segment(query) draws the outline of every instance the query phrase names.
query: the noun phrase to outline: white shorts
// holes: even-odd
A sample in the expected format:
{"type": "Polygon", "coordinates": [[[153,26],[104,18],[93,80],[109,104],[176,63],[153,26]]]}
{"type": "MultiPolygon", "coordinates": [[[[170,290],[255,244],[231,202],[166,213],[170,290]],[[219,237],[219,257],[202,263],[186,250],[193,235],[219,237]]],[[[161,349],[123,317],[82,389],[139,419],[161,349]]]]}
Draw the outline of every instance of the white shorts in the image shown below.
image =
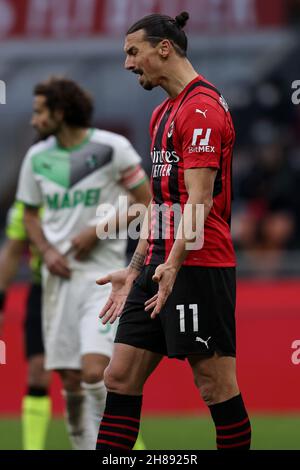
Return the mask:
{"type": "Polygon", "coordinates": [[[111,285],[99,286],[94,282],[102,275],[76,271],[72,273],[72,279],[66,280],[52,275],[44,268],[43,273],[43,329],[45,348],[45,368],[49,370],[60,369],[81,369],[81,359],[83,355],[94,353],[104,355],[110,358],[112,354],[113,344],[118,322],[104,326],[98,316],[101,309],[109,297],[111,285]]]}

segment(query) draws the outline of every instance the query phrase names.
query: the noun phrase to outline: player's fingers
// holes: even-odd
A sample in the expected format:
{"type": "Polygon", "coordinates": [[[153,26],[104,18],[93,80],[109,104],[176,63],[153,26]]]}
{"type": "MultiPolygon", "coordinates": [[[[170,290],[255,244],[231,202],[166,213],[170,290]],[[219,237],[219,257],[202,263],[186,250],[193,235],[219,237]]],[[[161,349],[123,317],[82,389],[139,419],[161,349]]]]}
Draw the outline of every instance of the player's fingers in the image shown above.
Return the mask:
{"type": "Polygon", "coordinates": [[[66,278],[70,278],[71,276],[71,272],[69,268],[64,267],[63,270],[64,275],[66,278]]]}
{"type": "Polygon", "coordinates": [[[156,305],[150,317],[154,319],[160,312],[166,301],[167,297],[166,293],[164,291],[159,293],[156,303],[156,305]]]}
{"type": "Polygon", "coordinates": [[[78,261],[80,261],[82,258],[82,251],[80,250],[78,250],[74,252],[74,258],[78,261]]]}
{"type": "Polygon", "coordinates": [[[119,301],[117,304],[116,302],[114,314],[115,318],[119,317],[118,316],[118,315],[121,305],[119,301]]]}
{"type": "Polygon", "coordinates": [[[68,276],[71,274],[67,260],[62,256],[59,260],[58,263],[62,272],[64,272],[65,275],[68,276]]]}
{"type": "Polygon", "coordinates": [[[111,282],[111,278],[110,275],[108,275],[106,276],[101,278],[97,280],[96,279],[96,284],[100,285],[104,285],[110,282],[111,282]]]}
{"type": "Polygon", "coordinates": [[[152,280],[157,283],[159,283],[161,279],[162,275],[158,272],[158,274],[156,271],[155,273],[152,277],[152,280]]]}
{"type": "Polygon", "coordinates": [[[122,305],[122,306],[118,311],[117,317],[121,317],[122,313],[123,313],[124,305],[122,305]]]}
{"type": "Polygon", "coordinates": [[[109,310],[111,307],[113,303],[112,299],[110,297],[100,312],[99,317],[99,318],[103,318],[109,310]]]}
{"type": "Polygon", "coordinates": [[[59,262],[60,264],[68,269],[69,269],[69,266],[68,261],[62,254],[59,259],[59,262]]]}
{"type": "Polygon", "coordinates": [[[147,300],[144,305],[147,307],[149,305],[153,303],[153,301],[154,301],[158,298],[158,294],[159,293],[155,294],[152,298],[147,300]]]}
{"type": "Polygon", "coordinates": [[[150,304],[146,306],[148,307],[145,307],[145,312],[149,312],[149,311],[154,309],[156,306],[156,304],[157,300],[155,300],[150,304]]]}
{"type": "Polygon", "coordinates": [[[70,278],[71,273],[69,269],[62,263],[57,263],[54,270],[54,274],[55,274],[61,277],[66,278],[70,278]]]}
{"type": "Polygon", "coordinates": [[[113,303],[113,302],[110,298],[100,312],[99,317],[99,318],[103,318],[107,313],[111,307],[113,303]]]}
{"type": "Polygon", "coordinates": [[[160,311],[159,306],[158,308],[157,302],[155,306],[155,307],[151,313],[150,316],[151,319],[154,319],[158,314],[159,316],[160,311]]]}
{"type": "Polygon", "coordinates": [[[116,305],[114,302],[111,307],[108,311],[105,317],[105,321],[109,322],[111,325],[114,322],[115,318],[116,305]]]}
{"type": "Polygon", "coordinates": [[[117,312],[117,317],[121,316],[122,313],[125,305],[125,300],[121,302],[118,307],[117,312]]]}
{"type": "Polygon", "coordinates": [[[115,310],[109,322],[111,324],[113,324],[115,322],[118,317],[117,312],[117,310],[115,310]]]}
{"type": "Polygon", "coordinates": [[[79,248],[75,251],[74,255],[75,259],[80,261],[81,260],[85,259],[86,258],[88,253],[85,248],[79,248]]]}
{"type": "Polygon", "coordinates": [[[147,312],[151,310],[156,307],[157,300],[159,295],[159,293],[156,293],[152,298],[145,302],[145,311],[147,312]]]}
{"type": "Polygon", "coordinates": [[[156,317],[159,313],[159,311],[158,313],[156,309],[154,310],[153,311],[150,316],[151,319],[155,319],[156,317]]]}
{"type": "Polygon", "coordinates": [[[109,319],[106,315],[105,317],[101,319],[103,325],[106,325],[108,323],[109,319]]]}
{"type": "Polygon", "coordinates": [[[152,309],[156,307],[156,301],[154,301],[154,302],[146,307],[145,308],[144,310],[147,312],[151,311],[152,309]]]}
{"type": "Polygon", "coordinates": [[[103,325],[107,324],[109,322],[111,318],[110,310],[110,308],[102,318],[101,320],[102,320],[103,325]]]}
{"type": "Polygon", "coordinates": [[[152,313],[151,314],[150,316],[153,320],[158,314],[159,316],[160,310],[161,312],[161,307],[156,304],[156,306],[152,313]]]}
{"type": "Polygon", "coordinates": [[[116,318],[120,317],[122,315],[124,308],[126,302],[127,296],[123,296],[123,298],[119,301],[115,312],[116,318]]]}
{"type": "Polygon", "coordinates": [[[115,302],[113,308],[114,309],[110,312],[114,317],[114,314],[117,318],[120,307],[120,302],[115,302]]]}

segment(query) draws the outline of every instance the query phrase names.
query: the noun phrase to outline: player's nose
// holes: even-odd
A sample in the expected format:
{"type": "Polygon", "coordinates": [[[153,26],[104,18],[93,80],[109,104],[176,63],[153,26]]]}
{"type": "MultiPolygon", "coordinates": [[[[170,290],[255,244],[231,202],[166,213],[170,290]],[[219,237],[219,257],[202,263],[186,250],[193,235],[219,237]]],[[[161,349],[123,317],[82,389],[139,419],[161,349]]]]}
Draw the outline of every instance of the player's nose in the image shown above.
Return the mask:
{"type": "Polygon", "coordinates": [[[125,60],[124,67],[126,70],[130,70],[129,71],[134,69],[134,66],[132,58],[129,56],[127,56],[125,60]]]}

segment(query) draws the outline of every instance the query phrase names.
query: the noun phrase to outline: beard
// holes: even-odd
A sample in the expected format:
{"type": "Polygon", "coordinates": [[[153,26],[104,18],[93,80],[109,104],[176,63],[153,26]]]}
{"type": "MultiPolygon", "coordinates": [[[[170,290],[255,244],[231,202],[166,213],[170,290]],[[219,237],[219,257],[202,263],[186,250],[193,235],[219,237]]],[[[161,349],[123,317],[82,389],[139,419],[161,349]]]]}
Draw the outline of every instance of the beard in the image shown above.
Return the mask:
{"type": "Polygon", "coordinates": [[[145,90],[150,91],[154,88],[154,84],[153,86],[152,83],[148,81],[147,81],[142,84],[141,85],[144,89],[145,90]]]}
{"type": "Polygon", "coordinates": [[[45,140],[52,135],[54,135],[54,133],[49,131],[43,130],[41,130],[35,129],[36,133],[36,140],[45,140]]]}
{"type": "Polygon", "coordinates": [[[139,81],[140,84],[145,90],[150,91],[154,88],[154,86],[152,82],[150,80],[144,79],[141,77],[139,81]]]}
{"type": "Polygon", "coordinates": [[[36,133],[36,141],[45,140],[49,137],[52,136],[56,136],[59,130],[60,126],[56,125],[52,125],[54,126],[42,127],[34,127],[34,129],[36,133]]]}
{"type": "Polygon", "coordinates": [[[144,89],[148,91],[151,91],[154,87],[154,86],[150,81],[146,81],[142,84],[141,84],[144,89]]]}
{"type": "Polygon", "coordinates": [[[151,81],[146,79],[147,78],[143,78],[144,73],[142,69],[137,69],[133,71],[135,74],[140,75],[139,82],[140,84],[145,90],[150,91],[154,88],[154,86],[151,81]]]}

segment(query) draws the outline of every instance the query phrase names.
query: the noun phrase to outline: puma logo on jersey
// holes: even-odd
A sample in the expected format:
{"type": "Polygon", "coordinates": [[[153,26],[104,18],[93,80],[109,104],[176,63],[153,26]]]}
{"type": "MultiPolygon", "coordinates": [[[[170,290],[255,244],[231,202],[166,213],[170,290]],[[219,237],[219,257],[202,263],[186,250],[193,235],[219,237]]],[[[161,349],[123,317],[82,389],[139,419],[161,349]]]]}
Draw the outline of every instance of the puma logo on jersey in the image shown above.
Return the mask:
{"type": "Polygon", "coordinates": [[[201,114],[206,118],[207,118],[206,114],[208,110],[206,109],[205,111],[199,110],[201,109],[196,109],[196,113],[200,113],[201,114]]]}
{"type": "Polygon", "coordinates": [[[200,337],[196,337],[196,342],[200,342],[206,345],[207,349],[209,349],[208,342],[211,338],[210,336],[206,341],[200,337]]]}

